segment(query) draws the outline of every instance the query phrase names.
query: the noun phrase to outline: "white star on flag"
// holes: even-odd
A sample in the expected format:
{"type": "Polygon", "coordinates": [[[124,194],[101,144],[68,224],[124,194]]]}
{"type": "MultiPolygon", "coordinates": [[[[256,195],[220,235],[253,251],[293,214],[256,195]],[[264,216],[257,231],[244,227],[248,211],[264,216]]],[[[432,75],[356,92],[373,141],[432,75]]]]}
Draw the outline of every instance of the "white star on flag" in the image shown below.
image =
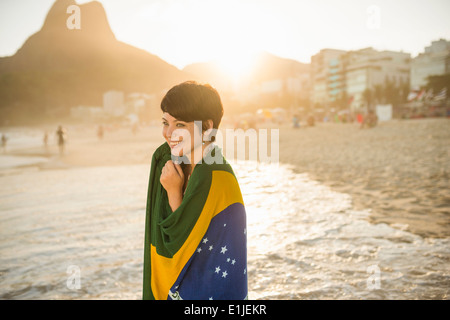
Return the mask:
{"type": "Polygon", "coordinates": [[[195,283],[199,280],[197,276],[184,276],[184,278],[177,279],[170,291],[178,294],[171,298],[192,297],[196,299],[213,299],[215,300],[226,297],[241,299],[247,295],[247,276],[246,239],[247,229],[245,225],[245,212],[240,204],[234,204],[223,214],[219,214],[212,219],[207,231],[196,241],[197,248],[193,249],[193,254],[190,264],[186,264],[185,268],[193,271],[193,274],[204,274],[206,278],[205,284],[201,288],[195,283]],[[173,288],[180,285],[178,289],[173,288]]]}

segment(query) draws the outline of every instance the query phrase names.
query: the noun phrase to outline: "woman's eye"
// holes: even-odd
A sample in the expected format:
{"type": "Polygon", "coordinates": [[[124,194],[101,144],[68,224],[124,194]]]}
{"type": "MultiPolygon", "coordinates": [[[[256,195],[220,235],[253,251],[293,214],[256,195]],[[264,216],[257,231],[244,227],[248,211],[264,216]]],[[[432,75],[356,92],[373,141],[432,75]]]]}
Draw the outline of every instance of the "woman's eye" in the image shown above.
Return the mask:
{"type": "MultiPolygon", "coordinates": [[[[176,126],[179,127],[185,127],[186,125],[182,123],[177,123],[176,126]]],[[[169,123],[166,121],[162,121],[163,126],[169,126],[169,123]]]]}

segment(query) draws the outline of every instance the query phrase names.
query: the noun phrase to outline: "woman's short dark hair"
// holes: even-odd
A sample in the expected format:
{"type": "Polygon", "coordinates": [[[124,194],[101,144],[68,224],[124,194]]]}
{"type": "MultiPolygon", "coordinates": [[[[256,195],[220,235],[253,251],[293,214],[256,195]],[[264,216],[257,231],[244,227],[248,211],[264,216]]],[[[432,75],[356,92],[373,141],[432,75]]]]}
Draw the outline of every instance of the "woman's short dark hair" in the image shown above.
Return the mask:
{"type": "Polygon", "coordinates": [[[212,120],[214,129],[218,129],[220,123],[224,112],[222,102],[217,90],[208,84],[200,84],[194,81],[187,81],[175,86],[168,91],[161,102],[161,110],[168,113],[176,119],[187,122],[198,121],[202,121],[203,128],[201,129],[205,130],[205,124],[207,120],[212,120]]]}

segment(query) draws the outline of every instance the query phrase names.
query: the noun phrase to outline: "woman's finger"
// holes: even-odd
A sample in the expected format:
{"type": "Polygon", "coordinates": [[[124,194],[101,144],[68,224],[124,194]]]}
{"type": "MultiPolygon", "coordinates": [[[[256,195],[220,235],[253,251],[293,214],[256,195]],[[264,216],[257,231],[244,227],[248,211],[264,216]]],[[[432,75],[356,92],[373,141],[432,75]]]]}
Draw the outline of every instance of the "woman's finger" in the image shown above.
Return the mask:
{"type": "Polygon", "coordinates": [[[184,174],[180,164],[176,163],[175,162],[174,166],[176,170],[180,177],[184,177],[184,174]]]}
{"type": "Polygon", "coordinates": [[[173,168],[174,170],[174,166],[172,161],[170,160],[166,162],[165,167],[167,172],[170,172],[173,168]]]}

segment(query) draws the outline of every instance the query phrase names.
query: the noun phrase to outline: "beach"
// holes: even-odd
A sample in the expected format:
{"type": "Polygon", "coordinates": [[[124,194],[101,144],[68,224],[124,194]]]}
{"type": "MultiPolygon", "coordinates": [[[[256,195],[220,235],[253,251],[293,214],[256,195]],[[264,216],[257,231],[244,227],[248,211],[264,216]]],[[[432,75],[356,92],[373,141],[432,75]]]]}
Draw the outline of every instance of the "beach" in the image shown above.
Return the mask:
{"type": "MultiPolygon", "coordinates": [[[[252,161],[232,161],[233,168],[239,181],[247,211],[249,299],[448,299],[450,280],[448,265],[450,258],[448,175],[450,167],[448,145],[450,139],[448,118],[382,122],[376,128],[360,130],[358,124],[320,123],[313,127],[292,128],[287,124],[279,127],[279,163],[265,164],[252,161]]],[[[146,195],[152,153],[163,141],[160,126],[143,126],[134,134],[131,127],[106,126],[103,139],[97,138],[97,126],[89,125],[66,126],[68,141],[63,155],[59,155],[54,132],[57,127],[11,128],[5,131],[9,138],[6,152],[0,156],[0,285],[0,299],[140,299],[142,287],[142,266],[146,195]],[[68,283],[73,267],[81,271],[81,287],[74,290],[68,283]],[[50,131],[48,146],[42,144],[44,130],[50,131]]]]}
{"type": "MultiPolygon", "coordinates": [[[[325,184],[338,191],[351,194],[355,208],[371,208],[370,220],[376,223],[384,222],[426,237],[450,237],[450,197],[448,193],[450,186],[450,119],[438,119],[396,120],[383,123],[372,129],[360,129],[358,124],[319,123],[312,127],[303,126],[298,130],[286,125],[280,127],[279,152],[279,162],[293,165],[295,172],[308,173],[313,179],[325,184]]],[[[41,145],[10,150],[10,155],[23,156],[48,157],[50,161],[40,166],[47,167],[105,166],[114,165],[149,164],[152,153],[163,141],[160,128],[156,126],[141,127],[139,133],[133,134],[131,128],[107,128],[104,137],[100,142],[96,135],[97,126],[75,126],[68,129],[68,140],[65,156],[59,157],[55,142],[45,150],[41,145]]]]}
{"type": "Polygon", "coordinates": [[[362,129],[356,124],[325,124],[301,129],[298,133],[293,129],[280,130],[280,162],[295,164],[296,172],[307,172],[316,180],[330,186],[334,189],[351,195],[356,208],[371,208],[370,220],[375,223],[385,222],[425,237],[450,237],[450,231],[450,160],[450,119],[397,120],[381,123],[373,129],[362,129]]]}

